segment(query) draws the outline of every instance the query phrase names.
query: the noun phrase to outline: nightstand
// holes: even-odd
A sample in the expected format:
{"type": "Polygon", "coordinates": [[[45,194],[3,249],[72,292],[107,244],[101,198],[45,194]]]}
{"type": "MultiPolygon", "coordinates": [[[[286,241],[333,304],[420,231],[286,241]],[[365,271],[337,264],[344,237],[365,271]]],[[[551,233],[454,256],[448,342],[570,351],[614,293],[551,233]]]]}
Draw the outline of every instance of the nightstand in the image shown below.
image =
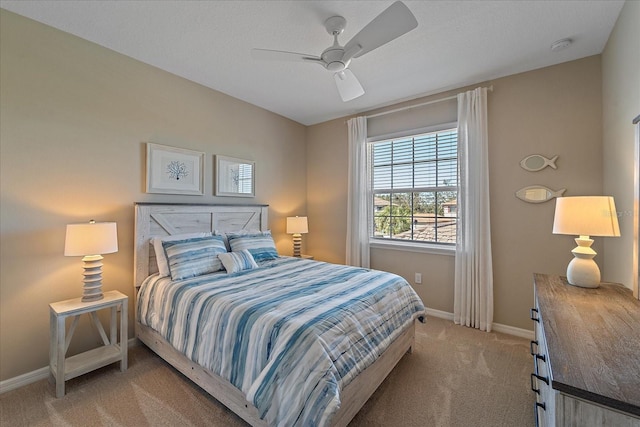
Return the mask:
{"type": "Polygon", "coordinates": [[[313,260],[314,258],[315,257],[311,255],[307,255],[303,254],[301,256],[302,259],[308,259],[313,260]]]}
{"type": "Polygon", "coordinates": [[[81,297],[49,304],[50,310],[50,376],[55,381],[57,398],[63,397],[65,393],[65,381],[118,361],[122,372],[127,370],[128,297],[120,292],[116,291],[104,292],[104,298],[98,301],[82,302],[81,297]],[[66,358],[66,353],[81,314],[89,314],[92,322],[100,334],[104,345],[95,349],[66,358]],[[103,309],[110,309],[110,328],[108,337],[96,313],[103,309]],[[67,317],[73,317],[68,333],[66,329],[66,321],[67,317]],[[120,340],[118,343],[118,323],[117,314],[120,310],[120,340]]]}

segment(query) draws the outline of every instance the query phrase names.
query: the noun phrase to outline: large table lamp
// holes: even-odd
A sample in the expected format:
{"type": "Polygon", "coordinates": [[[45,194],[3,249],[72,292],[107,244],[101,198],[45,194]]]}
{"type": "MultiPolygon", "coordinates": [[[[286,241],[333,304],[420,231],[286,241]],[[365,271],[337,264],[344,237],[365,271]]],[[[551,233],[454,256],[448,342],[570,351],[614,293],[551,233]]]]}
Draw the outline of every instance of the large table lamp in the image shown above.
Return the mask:
{"type": "Polygon", "coordinates": [[[308,233],[308,224],[307,217],[301,217],[298,216],[294,217],[287,217],[286,233],[293,235],[293,257],[301,257],[301,242],[302,238],[301,234],[305,234],[308,233]]]}
{"type": "Polygon", "coordinates": [[[554,219],[553,234],[578,235],[575,241],[578,246],[572,250],[574,257],[567,267],[567,279],[570,284],[581,287],[590,288],[595,288],[599,286],[601,277],[599,268],[593,259],[597,254],[591,247],[593,241],[589,236],[621,236],[613,197],[605,196],[582,196],[580,197],[563,197],[557,198],[554,219]]]}
{"type": "Polygon", "coordinates": [[[92,220],[88,223],[68,224],[66,230],[65,247],[64,256],[82,256],[84,272],[82,301],[93,301],[103,299],[102,284],[102,266],[103,254],[118,252],[117,233],[116,222],[96,222],[92,220]]]}

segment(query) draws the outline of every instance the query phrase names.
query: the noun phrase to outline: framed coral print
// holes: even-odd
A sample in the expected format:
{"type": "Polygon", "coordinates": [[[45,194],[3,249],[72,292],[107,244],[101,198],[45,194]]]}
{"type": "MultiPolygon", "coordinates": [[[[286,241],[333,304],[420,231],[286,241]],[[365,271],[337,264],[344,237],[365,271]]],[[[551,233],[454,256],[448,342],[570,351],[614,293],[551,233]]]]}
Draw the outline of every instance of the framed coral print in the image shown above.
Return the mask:
{"type": "Polygon", "coordinates": [[[151,143],[147,143],[147,159],[146,193],[170,194],[199,195],[204,195],[204,153],[200,152],[151,143]]]}
{"type": "Polygon", "coordinates": [[[221,155],[215,155],[216,172],[215,195],[218,196],[249,197],[255,197],[255,162],[221,155]]]}

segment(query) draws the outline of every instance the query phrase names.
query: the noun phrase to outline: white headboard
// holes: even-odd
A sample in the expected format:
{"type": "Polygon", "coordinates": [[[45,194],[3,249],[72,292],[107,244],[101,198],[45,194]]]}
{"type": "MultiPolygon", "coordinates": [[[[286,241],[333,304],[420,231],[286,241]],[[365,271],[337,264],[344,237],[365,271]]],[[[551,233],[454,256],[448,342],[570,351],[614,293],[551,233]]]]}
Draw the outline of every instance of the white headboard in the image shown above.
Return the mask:
{"type": "Polygon", "coordinates": [[[263,231],[268,229],[268,205],[223,205],[136,203],[135,208],[134,279],[135,293],[146,277],[157,271],[156,257],[149,239],[154,237],[196,232],[212,232],[216,230],[225,232],[254,229],[258,229],[263,231]]]}

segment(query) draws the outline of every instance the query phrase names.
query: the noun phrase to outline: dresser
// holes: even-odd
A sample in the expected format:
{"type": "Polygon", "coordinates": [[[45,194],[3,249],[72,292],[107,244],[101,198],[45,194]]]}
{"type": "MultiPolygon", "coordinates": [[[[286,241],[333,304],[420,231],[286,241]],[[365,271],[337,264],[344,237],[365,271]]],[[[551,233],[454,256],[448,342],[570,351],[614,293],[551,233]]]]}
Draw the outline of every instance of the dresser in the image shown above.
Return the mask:
{"type": "Polygon", "coordinates": [[[535,326],[535,340],[531,342],[531,353],[533,357],[533,372],[531,376],[531,388],[535,394],[534,413],[537,426],[575,426],[586,427],[595,426],[640,427],[640,301],[633,298],[631,291],[620,284],[603,283],[596,289],[579,288],[568,284],[565,277],[534,273],[535,305],[530,314],[535,326]]]}

